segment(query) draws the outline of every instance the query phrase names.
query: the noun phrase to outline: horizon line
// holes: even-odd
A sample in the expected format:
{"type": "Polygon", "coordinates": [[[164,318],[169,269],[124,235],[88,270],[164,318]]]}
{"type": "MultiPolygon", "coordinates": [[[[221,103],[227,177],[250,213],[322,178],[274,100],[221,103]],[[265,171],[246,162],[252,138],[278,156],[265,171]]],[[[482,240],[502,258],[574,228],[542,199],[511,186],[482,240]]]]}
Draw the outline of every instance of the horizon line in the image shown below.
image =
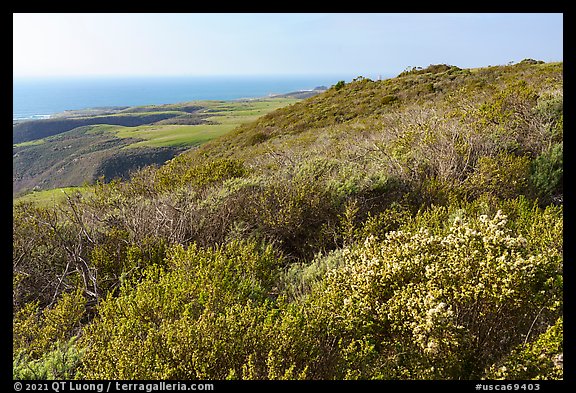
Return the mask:
{"type": "Polygon", "coordinates": [[[309,73],[252,73],[248,74],[244,73],[240,74],[227,73],[217,74],[13,74],[13,79],[34,78],[148,78],[157,77],[161,78],[210,77],[298,77],[341,77],[345,76],[354,78],[366,75],[383,75],[392,73],[379,72],[361,73],[338,73],[334,72],[324,73],[313,72],[309,73]]]}

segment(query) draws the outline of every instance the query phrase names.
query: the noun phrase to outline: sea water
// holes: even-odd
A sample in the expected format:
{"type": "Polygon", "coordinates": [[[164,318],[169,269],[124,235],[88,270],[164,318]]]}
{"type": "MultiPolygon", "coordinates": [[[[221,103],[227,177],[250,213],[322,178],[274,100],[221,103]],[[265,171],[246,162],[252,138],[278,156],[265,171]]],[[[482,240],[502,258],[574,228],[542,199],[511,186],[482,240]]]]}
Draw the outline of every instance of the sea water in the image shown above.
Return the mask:
{"type": "Polygon", "coordinates": [[[54,114],[68,110],[77,110],[90,108],[123,106],[156,105],[201,100],[228,100],[263,97],[303,90],[309,90],[322,86],[329,87],[341,80],[350,81],[351,76],[196,76],[194,77],[91,77],[13,78],[13,120],[36,119],[47,118],[54,114]]]}

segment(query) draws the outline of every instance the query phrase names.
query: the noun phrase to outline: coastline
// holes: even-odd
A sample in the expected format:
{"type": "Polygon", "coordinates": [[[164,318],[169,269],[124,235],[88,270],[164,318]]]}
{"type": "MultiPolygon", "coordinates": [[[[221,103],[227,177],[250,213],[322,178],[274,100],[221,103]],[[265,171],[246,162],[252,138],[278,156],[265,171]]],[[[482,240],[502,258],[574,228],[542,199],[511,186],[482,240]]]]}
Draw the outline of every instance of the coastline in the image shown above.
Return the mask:
{"type": "Polygon", "coordinates": [[[13,120],[17,122],[52,118],[63,112],[122,106],[126,107],[173,104],[195,101],[226,101],[244,99],[270,98],[272,96],[283,96],[292,92],[302,92],[312,90],[314,86],[331,86],[339,80],[347,78],[332,76],[284,76],[272,77],[218,77],[204,78],[192,77],[170,78],[123,78],[43,79],[25,80],[15,79],[13,85],[13,120]]]}
{"type": "MultiPolygon", "coordinates": [[[[196,101],[204,101],[202,100],[193,100],[174,103],[153,104],[147,105],[123,106],[108,106],[88,107],[80,109],[70,109],[50,114],[34,114],[24,118],[23,115],[13,115],[13,125],[24,122],[29,121],[45,120],[49,119],[77,117],[112,114],[131,107],[142,107],[154,105],[158,106],[179,104],[184,103],[192,103],[196,101]]],[[[285,93],[270,93],[265,96],[236,98],[232,99],[214,100],[208,101],[229,101],[233,102],[244,101],[253,101],[274,98],[299,98],[304,99],[323,92],[329,89],[325,86],[318,86],[312,89],[301,89],[285,93]]]]}

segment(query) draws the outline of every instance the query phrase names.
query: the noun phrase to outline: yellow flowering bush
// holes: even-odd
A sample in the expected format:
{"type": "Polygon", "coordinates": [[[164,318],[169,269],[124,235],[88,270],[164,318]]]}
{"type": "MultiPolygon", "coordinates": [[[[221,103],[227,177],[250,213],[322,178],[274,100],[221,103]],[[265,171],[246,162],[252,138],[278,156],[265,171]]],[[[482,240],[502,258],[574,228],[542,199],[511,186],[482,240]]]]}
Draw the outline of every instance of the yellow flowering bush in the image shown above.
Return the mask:
{"type": "Polygon", "coordinates": [[[373,344],[387,349],[388,358],[401,362],[409,372],[400,375],[416,378],[444,378],[479,377],[484,369],[513,347],[524,341],[537,318],[539,329],[545,329],[548,321],[559,313],[562,296],[561,282],[562,266],[561,255],[554,249],[542,249],[537,253],[527,252],[527,239],[506,227],[507,217],[499,210],[494,216],[458,217],[440,233],[433,233],[428,229],[390,231],[382,241],[370,236],[363,244],[344,250],[342,266],[329,272],[323,289],[326,308],[351,331],[373,338],[373,344]]]}

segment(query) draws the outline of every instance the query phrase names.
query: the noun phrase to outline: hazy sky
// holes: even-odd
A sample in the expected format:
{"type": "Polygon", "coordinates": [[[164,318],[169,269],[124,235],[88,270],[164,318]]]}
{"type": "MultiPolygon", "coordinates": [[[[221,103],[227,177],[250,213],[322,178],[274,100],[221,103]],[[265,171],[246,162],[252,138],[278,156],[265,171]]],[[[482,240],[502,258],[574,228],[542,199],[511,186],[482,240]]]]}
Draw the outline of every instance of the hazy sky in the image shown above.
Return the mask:
{"type": "Polygon", "coordinates": [[[502,64],[527,58],[548,61],[563,61],[563,15],[559,13],[487,14],[400,14],[329,13],[325,14],[285,13],[223,14],[197,13],[182,14],[124,13],[45,14],[13,13],[13,76],[84,75],[215,75],[310,74],[363,76],[372,78],[380,75],[396,75],[408,67],[444,63],[466,68],[502,64]]]}

